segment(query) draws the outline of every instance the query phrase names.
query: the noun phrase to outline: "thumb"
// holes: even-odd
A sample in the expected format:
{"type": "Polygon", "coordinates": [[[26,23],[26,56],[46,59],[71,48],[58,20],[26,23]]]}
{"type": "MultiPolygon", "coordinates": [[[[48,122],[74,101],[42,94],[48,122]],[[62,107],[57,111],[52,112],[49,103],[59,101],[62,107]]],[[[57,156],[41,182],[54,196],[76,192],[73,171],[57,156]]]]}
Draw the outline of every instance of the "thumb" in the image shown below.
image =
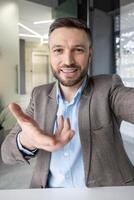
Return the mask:
{"type": "Polygon", "coordinates": [[[12,103],[8,105],[8,107],[11,112],[16,119],[19,123],[26,122],[30,121],[29,120],[29,116],[28,116],[25,114],[24,113],[19,105],[15,103],[12,103]]]}

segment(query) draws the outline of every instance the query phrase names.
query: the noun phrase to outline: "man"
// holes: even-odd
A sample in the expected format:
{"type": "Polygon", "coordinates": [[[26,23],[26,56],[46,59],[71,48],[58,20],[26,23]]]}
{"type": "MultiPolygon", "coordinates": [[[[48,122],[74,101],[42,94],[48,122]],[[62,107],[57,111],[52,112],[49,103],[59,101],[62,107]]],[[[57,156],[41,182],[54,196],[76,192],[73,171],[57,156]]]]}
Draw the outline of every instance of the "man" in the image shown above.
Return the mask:
{"type": "Polygon", "coordinates": [[[90,31],[85,25],[75,18],[59,18],[51,25],[49,33],[49,41],[50,57],[53,73],[58,81],[54,83],[37,87],[33,90],[30,103],[26,111],[27,115],[23,113],[20,107],[15,104],[10,104],[9,108],[18,121],[18,123],[5,140],[2,146],[2,158],[5,163],[29,162],[28,160],[35,155],[37,156],[37,161],[33,176],[31,183],[31,187],[35,188],[54,187],[80,187],[128,185],[134,185],[134,169],[125,152],[119,130],[121,121],[124,120],[134,123],[134,108],[133,104],[134,94],[134,89],[125,87],[118,75],[100,75],[92,77],[87,77],[88,65],[90,64],[92,55],[91,40],[91,35],[90,31]]]}

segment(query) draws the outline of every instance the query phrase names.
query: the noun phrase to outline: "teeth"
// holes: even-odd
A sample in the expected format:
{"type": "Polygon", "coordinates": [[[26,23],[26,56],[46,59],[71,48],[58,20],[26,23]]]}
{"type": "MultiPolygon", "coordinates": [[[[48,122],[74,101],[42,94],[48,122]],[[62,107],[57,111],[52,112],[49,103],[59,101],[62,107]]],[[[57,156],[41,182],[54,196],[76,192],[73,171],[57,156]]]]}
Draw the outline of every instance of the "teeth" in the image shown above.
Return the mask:
{"type": "Polygon", "coordinates": [[[66,73],[71,72],[75,72],[77,70],[73,68],[65,68],[61,70],[66,73]]]}

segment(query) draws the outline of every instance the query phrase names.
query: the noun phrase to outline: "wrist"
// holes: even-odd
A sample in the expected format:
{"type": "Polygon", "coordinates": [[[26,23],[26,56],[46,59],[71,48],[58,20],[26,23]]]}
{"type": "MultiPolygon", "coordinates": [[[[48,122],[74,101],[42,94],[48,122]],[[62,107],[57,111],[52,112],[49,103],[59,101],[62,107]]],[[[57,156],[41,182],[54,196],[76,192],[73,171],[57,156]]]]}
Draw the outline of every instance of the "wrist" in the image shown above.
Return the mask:
{"type": "Polygon", "coordinates": [[[38,150],[39,149],[36,149],[32,150],[25,147],[20,143],[20,137],[19,139],[20,135],[18,132],[16,139],[16,143],[19,150],[23,155],[24,157],[27,156],[31,156],[29,157],[34,156],[35,156],[38,150]]]}
{"type": "Polygon", "coordinates": [[[19,138],[20,143],[22,147],[30,151],[34,151],[38,149],[34,146],[29,144],[27,139],[25,139],[21,133],[21,131],[18,136],[19,138]]]}

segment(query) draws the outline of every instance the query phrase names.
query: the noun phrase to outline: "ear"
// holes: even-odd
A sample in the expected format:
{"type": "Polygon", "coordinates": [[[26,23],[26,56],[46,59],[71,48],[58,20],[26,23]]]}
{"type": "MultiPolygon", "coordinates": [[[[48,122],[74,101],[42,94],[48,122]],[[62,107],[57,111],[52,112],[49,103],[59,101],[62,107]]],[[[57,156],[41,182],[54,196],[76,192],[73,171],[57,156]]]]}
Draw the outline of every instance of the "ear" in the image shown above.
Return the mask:
{"type": "Polygon", "coordinates": [[[93,51],[92,47],[89,47],[89,57],[92,57],[93,51]]]}
{"type": "Polygon", "coordinates": [[[89,47],[89,56],[88,60],[89,58],[89,63],[90,63],[92,59],[93,51],[92,47],[89,47]]]}

